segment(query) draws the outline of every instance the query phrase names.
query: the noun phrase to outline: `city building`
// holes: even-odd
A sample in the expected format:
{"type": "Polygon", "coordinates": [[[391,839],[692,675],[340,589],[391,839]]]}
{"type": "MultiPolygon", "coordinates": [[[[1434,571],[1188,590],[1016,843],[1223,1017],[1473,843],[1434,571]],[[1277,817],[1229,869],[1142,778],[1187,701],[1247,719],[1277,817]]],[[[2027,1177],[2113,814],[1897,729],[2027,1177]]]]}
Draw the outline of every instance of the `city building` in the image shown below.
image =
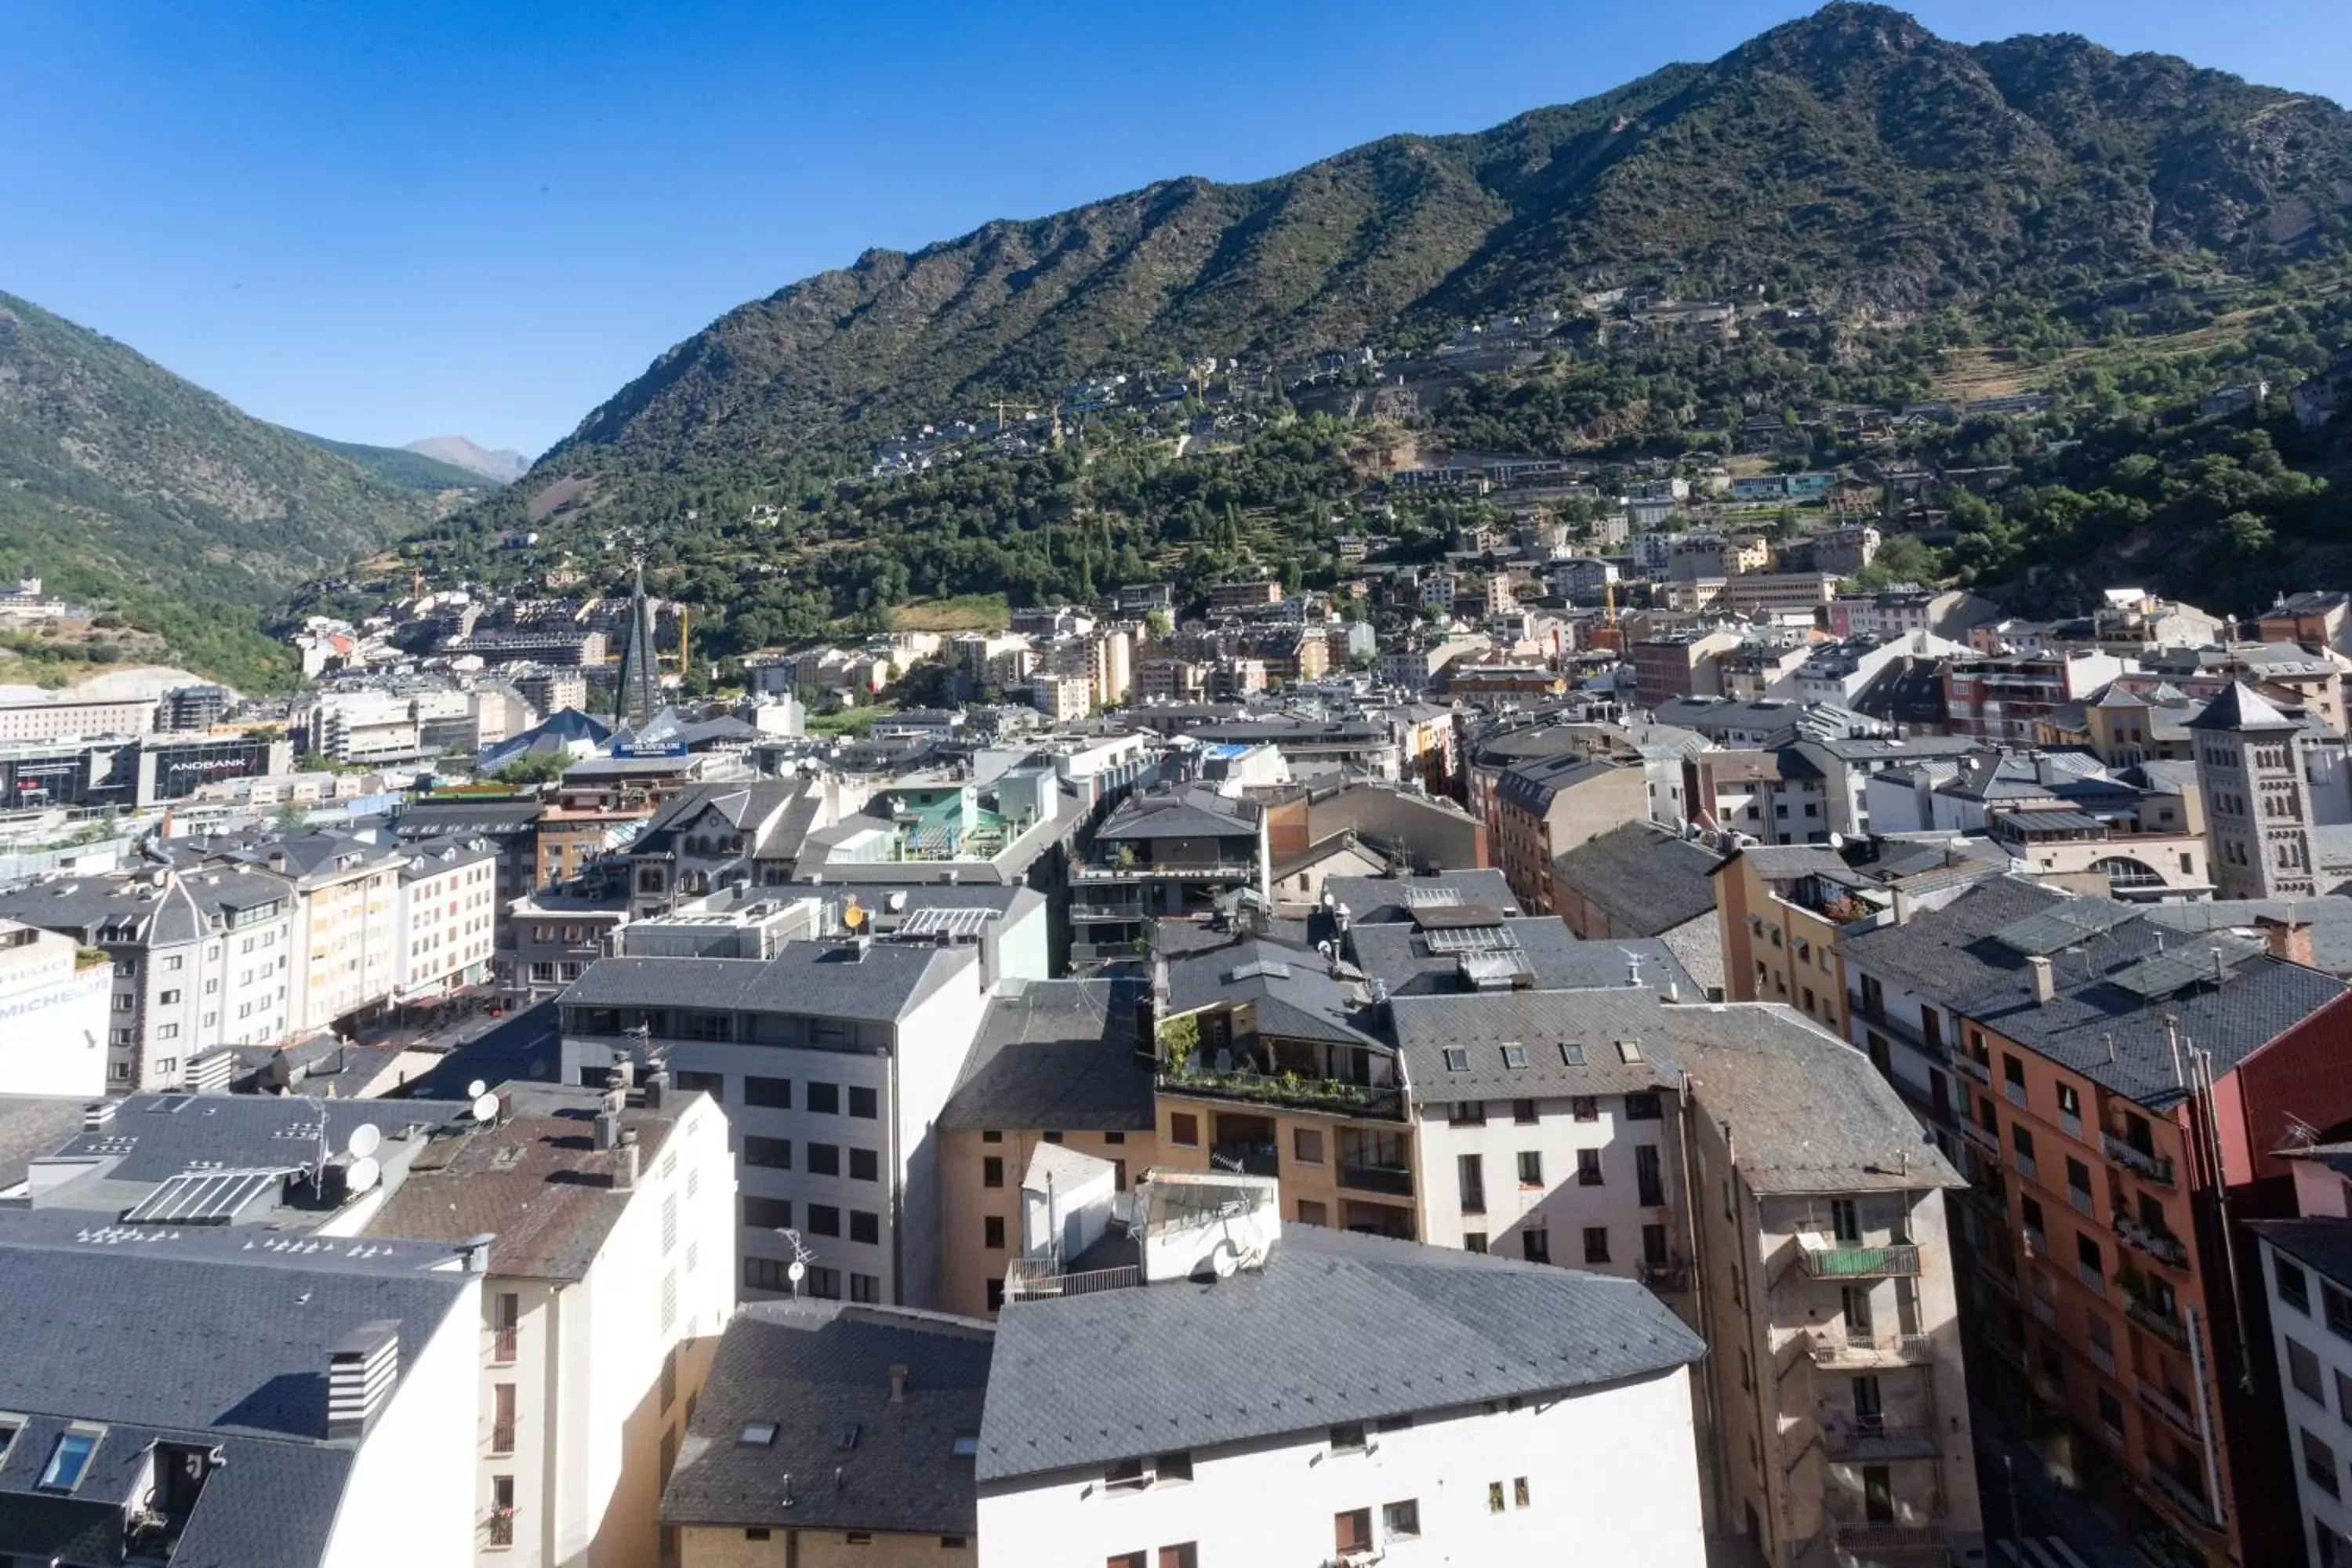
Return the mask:
{"type": "MultiPolygon", "coordinates": [[[[2326,1568],[2352,1562],[2352,1510],[2346,1506],[2347,1425],[2352,1423],[2352,1223],[2342,1215],[2340,1196],[2335,1212],[2312,1218],[2252,1220],[2273,1343],[2289,1461],[2294,1468],[2305,1562],[2326,1568]]],[[[2309,1152],[2298,1165],[2324,1157],[2331,1168],[2343,1163],[2344,1145],[2309,1152]]]]}
{"type": "Polygon", "coordinates": [[[84,947],[74,936],[9,921],[0,921],[0,1084],[9,1095],[98,1097],[110,1091],[110,998],[113,992],[111,963],[102,951],[84,947]]]}
{"type": "Polygon", "coordinates": [[[403,1003],[429,999],[488,978],[498,910],[496,882],[498,850],[486,840],[452,840],[429,843],[411,851],[398,870],[396,946],[392,980],[393,1000],[403,1003]]]}
{"type": "Polygon", "coordinates": [[[1070,863],[1072,963],[1077,966],[1136,959],[1154,919],[1203,917],[1222,896],[1244,889],[1270,896],[1271,862],[1265,810],[1254,804],[1194,784],[1139,791],[1118,804],[1098,827],[1089,854],[1070,863]]]}
{"type": "Polygon", "coordinates": [[[1494,786],[1495,831],[1492,839],[1502,869],[1518,902],[1531,912],[1550,912],[1551,867],[1557,856],[1623,825],[1648,819],[1653,807],[1643,769],[1614,761],[1593,759],[1573,752],[1509,766],[1501,773],[1494,786]]]}

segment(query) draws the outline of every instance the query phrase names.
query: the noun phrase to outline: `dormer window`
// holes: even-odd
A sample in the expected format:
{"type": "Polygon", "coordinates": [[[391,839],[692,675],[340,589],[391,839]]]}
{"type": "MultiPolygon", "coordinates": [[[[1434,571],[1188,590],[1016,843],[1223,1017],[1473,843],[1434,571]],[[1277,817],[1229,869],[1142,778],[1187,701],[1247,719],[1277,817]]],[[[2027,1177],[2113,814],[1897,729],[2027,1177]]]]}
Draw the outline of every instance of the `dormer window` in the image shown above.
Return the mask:
{"type": "Polygon", "coordinates": [[[59,1435],[38,1485],[41,1489],[68,1492],[76,1489],[86,1474],[103,1433],[103,1428],[75,1426],[59,1435]]]}

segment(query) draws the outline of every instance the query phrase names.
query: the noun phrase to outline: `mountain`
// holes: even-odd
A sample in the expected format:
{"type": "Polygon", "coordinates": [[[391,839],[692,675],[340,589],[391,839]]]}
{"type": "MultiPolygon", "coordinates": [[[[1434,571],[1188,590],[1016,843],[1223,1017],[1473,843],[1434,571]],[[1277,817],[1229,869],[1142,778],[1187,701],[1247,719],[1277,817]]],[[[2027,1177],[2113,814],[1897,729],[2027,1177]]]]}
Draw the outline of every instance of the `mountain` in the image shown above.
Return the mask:
{"type": "Polygon", "coordinates": [[[114,341],[0,292],[0,563],[31,568],[68,599],[112,601],[128,627],[159,637],[175,658],[217,678],[249,686],[285,683],[291,659],[259,633],[260,613],[295,584],[375,551],[436,515],[431,498],[393,485],[305,437],[249,416],[114,341]]]}
{"type": "Polygon", "coordinates": [[[490,489],[493,481],[483,473],[430,456],[414,447],[388,447],[341,441],[296,432],[300,437],[350,460],[383,481],[401,489],[433,492],[467,491],[478,492],[490,489]]]}
{"type": "Polygon", "coordinates": [[[1626,284],[1692,297],[1791,297],[1858,329],[1930,321],[2095,320],[2115,289],[2158,276],[2255,280],[2339,247],[2352,228],[2352,118],[2337,106],[2154,55],[2120,56],[2072,35],[1961,47],[1882,6],[1838,4],[1754,39],[1709,65],[1674,65],[1593,100],[1532,112],[1478,135],[1393,136],[1274,179],[1242,185],[1180,178],[1042,219],[998,222],[911,254],[876,250],[735,310],[662,355],[535,465],[521,489],[611,475],[587,492],[646,504],[660,476],[755,471],[812,448],[856,449],[921,418],[977,413],[997,395],[1041,398],[1097,368],[1149,366],[1206,352],[1244,357],[1429,338],[1496,310],[1570,301],[1581,289],[1626,284]]]}
{"type": "Polygon", "coordinates": [[[511,449],[486,449],[462,435],[436,436],[407,444],[404,449],[503,485],[521,477],[530,468],[530,461],[524,454],[511,449]]]}

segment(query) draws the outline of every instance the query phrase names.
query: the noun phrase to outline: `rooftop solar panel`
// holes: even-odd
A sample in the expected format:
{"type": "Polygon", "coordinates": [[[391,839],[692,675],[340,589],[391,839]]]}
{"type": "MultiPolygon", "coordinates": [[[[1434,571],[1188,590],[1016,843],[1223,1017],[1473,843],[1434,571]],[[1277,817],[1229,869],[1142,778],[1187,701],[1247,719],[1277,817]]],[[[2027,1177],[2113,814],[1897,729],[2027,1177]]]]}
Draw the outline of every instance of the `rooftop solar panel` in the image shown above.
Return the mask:
{"type": "Polygon", "coordinates": [[[1414,910],[1454,906],[1462,903],[1461,890],[1454,886],[1409,886],[1405,890],[1405,905],[1409,909],[1414,910]]]}
{"type": "Polygon", "coordinates": [[[2169,995],[2191,984],[2217,983],[2239,966],[2266,951],[2264,944],[2212,932],[2193,946],[2148,956],[2109,977],[2113,983],[2147,1000],[2169,995]]]}
{"type": "Polygon", "coordinates": [[[1427,946],[1432,954],[1452,954],[1515,951],[1518,946],[1516,937],[1507,927],[1493,923],[1482,926],[1430,930],[1423,934],[1427,946]]]}
{"type": "Polygon", "coordinates": [[[289,1170],[188,1171],[164,1180],[122,1216],[126,1224],[226,1225],[250,1204],[277,1187],[289,1170]]]}
{"type": "Polygon", "coordinates": [[[896,929],[900,935],[933,935],[945,934],[956,937],[974,937],[981,934],[994,911],[985,907],[960,908],[929,907],[910,911],[896,929]]]}
{"type": "Polygon", "coordinates": [[[2062,904],[2011,923],[1994,933],[1994,939],[2017,952],[2030,956],[2045,956],[2098,935],[2137,917],[2137,910],[2098,899],[2081,899],[2062,904]]]}
{"type": "Polygon", "coordinates": [[[1497,924],[1501,917],[1490,905],[1462,905],[1417,907],[1412,910],[1412,921],[1419,930],[1428,931],[1471,926],[1492,926],[1497,924]]]}

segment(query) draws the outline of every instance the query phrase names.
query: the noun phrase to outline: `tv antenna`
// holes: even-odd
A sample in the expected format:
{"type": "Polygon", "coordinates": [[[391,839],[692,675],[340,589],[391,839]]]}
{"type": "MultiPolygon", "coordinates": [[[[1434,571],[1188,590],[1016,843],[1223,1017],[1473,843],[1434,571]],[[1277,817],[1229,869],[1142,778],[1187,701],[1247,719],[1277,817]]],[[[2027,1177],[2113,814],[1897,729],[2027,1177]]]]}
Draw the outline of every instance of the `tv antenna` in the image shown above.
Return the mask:
{"type": "Polygon", "coordinates": [[[807,1274],[809,1266],[814,1261],[816,1254],[806,1246],[799,1230],[790,1227],[779,1227],[778,1232],[792,1248],[794,1255],[785,1272],[791,1287],[793,1299],[798,1300],[800,1294],[800,1288],[807,1274]]]}

